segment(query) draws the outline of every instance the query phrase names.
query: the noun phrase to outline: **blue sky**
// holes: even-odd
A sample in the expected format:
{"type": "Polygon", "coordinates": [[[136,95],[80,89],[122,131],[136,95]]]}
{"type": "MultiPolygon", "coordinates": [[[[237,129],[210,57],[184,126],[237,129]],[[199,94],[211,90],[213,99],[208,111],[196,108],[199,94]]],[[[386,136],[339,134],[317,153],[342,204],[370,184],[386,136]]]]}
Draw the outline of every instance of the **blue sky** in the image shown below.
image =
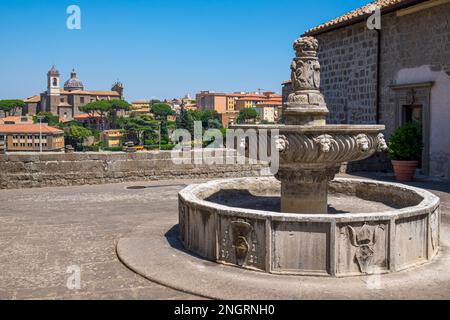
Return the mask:
{"type": "Polygon", "coordinates": [[[289,78],[289,65],[293,55],[292,42],[307,29],[365,4],[368,0],[347,1],[329,0],[316,1],[294,0],[185,0],[85,0],[79,1],[51,0],[0,0],[0,99],[28,97],[46,90],[46,73],[54,63],[62,75],[62,82],[68,79],[71,69],[75,68],[86,89],[99,90],[109,90],[113,82],[119,79],[125,84],[125,96],[128,101],[153,97],[164,98],[178,97],[188,93],[192,95],[201,90],[230,91],[255,91],[259,88],[280,92],[281,82],[289,78]],[[69,30],[66,26],[66,8],[73,3],[81,8],[81,30],[69,30]]]}

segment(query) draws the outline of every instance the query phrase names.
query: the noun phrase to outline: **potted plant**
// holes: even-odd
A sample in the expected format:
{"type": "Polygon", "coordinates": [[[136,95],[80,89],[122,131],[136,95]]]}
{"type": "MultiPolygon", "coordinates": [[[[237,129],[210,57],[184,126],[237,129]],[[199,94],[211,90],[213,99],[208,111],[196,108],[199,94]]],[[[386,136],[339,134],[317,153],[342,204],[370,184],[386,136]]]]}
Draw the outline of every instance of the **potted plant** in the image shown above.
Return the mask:
{"type": "Polygon", "coordinates": [[[388,145],[388,156],[392,163],[395,175],[397,181],[405,182],[413,179],[415,171],[419,163],[419,159],[421,159],[423,146],[422,139],[422,127],[417,123],[413,122],[409,122],[396,130],[389,140],[388,145]]]}

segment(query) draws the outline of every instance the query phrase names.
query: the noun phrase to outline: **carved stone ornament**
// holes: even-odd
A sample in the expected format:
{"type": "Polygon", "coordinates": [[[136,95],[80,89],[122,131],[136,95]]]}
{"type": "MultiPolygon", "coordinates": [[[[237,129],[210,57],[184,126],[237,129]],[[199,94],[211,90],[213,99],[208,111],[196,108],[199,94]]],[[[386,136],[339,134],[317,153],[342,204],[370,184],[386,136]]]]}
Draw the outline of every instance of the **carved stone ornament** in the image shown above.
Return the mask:
{"type": "Polygon", "coordinates": [[[369,150],[370,149],[369,144],[369,140],[366,134],[359,134],[356,138],[356,140],[358,147],[361,152],[365,152],[369,150]]]}
{"type": "Polygon", "coordinates": [[[333,139],[333,137],[327,134],[323,134],[325,135],[321,135],[316,138],[313,139],[316,144],[320,145],[321,149],[322,152],[327,153],[331,151],[333,144],[336,144],[336,140],[333,139]]]}
{"type": "Polygon", "coordinates": [[[232,234],[233,246],[234,246],[236,259],[239,266],[243,266],[245,264],[250,248],[251,248],[248,241],[248,237],[253,229],[253,227],[249,223],[242,221],[231,221],[232,234]]]}
{"type": "Polygon", "coordinates": [[[380,152],[386,151],[388,148],[388,147],[384,138],[384,136],[381,132],[377,137],[377,151],[380,152]]]}
{"type": "Polygon", "coordinates": [[[373,228],[366,224],[364,224],[357,232],[353,227],[349,226],[347,227],[349,232],[351,244],[358,248],[355,255],[355,258],[358,263],[361,272],[368,273],[372,264],[373,258],[375,254],[374,247],[377,241],[377,232],[379,229],[384,230],[384,226],[380,225],[373,228]]]}
{"type": "Polygon", "coordinates": [[[276,135],[274,139],[275,143],[275,147],[278,152],[282,153],[286,151],[289,147],[289,142],[285,135],[279,135],[277,137],[276,135]]]}
{"type": "Polygon", "coordinates": [[[320,64],[317,58],[318,43],[317,39],[310,37],[303,37],[294,41],[294,49],[296,52],[296,56],[291,64],[291,78],[294,91],[307,90],[309,89],[316,90],[320,89],[320,64]]]}

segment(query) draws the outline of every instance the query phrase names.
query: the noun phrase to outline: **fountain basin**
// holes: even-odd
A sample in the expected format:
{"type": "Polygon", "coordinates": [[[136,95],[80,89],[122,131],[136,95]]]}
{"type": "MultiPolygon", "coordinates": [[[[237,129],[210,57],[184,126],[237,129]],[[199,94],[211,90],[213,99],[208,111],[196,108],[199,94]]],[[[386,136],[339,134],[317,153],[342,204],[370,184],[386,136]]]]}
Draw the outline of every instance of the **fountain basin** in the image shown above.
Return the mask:
{"type": "Polygon", "coordinates": [[[385,129],[384,125],[290,125],[278,124],[276,125],[232,125],[232,129],[241,130],[240,147],[245,150],[245,155],[251,159],[266,160],[257,153],[257,147],[263,150],[267,150],[267,154],[279,156],[279,169],[275,175],[281,182],[281,207],[284,212],[297,213],[327,213],[327,197],[329,181],[333,180],[342,163],[361,160],[368,158],[377,152],[383,152],[387,147],[382,133],[385,129]]]}
{"type": "Polygon", "coordinates": [[[208,260],[252,270],[277,274],[332,276],[352,276],[401,271],[430,261],[438,254],[440,222],[439,198],[424,190],[399,184],[365,180],[337,178],[329,184],[330,199],[333,206],[333,199],[344,199],[325,214],[297,214],[279,212],[280,182],[272,177],[221,180],[188,187],[179,193],[179,212],[180,238],[186,249],[208,260]],[[353,199],[356,206],[346,206],[347,199],[353,199]]]}

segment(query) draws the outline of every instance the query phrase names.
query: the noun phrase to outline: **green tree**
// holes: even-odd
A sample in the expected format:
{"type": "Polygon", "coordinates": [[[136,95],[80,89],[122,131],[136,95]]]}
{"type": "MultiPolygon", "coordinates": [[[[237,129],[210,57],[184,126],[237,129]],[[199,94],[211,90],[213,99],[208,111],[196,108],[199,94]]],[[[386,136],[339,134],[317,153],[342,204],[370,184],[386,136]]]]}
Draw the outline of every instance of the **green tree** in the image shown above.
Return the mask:
{"type": "Polygon", "coordinates": [[[88,128],[83,127],[78,125],[73,124],[68,126],[64,128],[65,136],[65,144],[68,145],[72,145],[76,151],[83,151],[83,144],[86,139],[91,136],[94,136],[93,132],[88,128]]]}
{"type": "Polygon", "coordinates": [[[204,111],[200,110],[190,110],[188,111],[194,121],[200,121],[202,122],[202,126],[204,130],[211,129],[218,129],[222,128],[222,124],[220,119],[220,115],[214,110],[208,110],[204,111]]]}
{"type": "Polygon", "coordinates": [[[206,110],[205,112],[204,110],[201,118],[203,129],[220,129],[222,126],[219,114],[214,110],[206,110]]]}
{"type": "Polygon", "coordinates": [[[194,130],[194,120],[190,112],[186,110],[182,107],[180,111],[180,113],[176,120],[176,128],[179,129],[184,129],[188,130],[193,136],[194,130]]]}
{"type": "Polygon", "coordinates": [[[117,127],[118,113],[120,111],[130,111],[131,107],[129,103],[124,100],[117,99],[109,101],[110,106],[108,110],[108,115],[110,122],[110,127],[114,129],[118,128],[117,127]]]}
{"type": "Polygon", "coordinates": [[[254,122],[257,119],[258,115],[258,114],[255,108],[245,108],[240,110],[237,118],[236,119],[236,120],[239,124],[246,123],[254,122]]]}
{"type": "Polygon", "coordinates": [[[151,105],[150,112],[154,114],[156,119],[159,120],[167,120],[167,117],[170,115],[174,115],[175,113],[176,112],[172,110],[170,106],[164,103],[155,103],[151,105]]]}
{"type": "Polygon", "coordinates": [[[100,116],[101,129],[105,129],[106,125],[106,118],[111,106],[109,102],[105,100],[97,100],[84,105],[79,107],[81,111],[86,113],[93,117],[97,114],[100,116]]]}
{"type": "Polygon", "coordinates": [[[203,113],[203,111],[199,110],[188,110],[188,112],[193,120],[194,121],[202,121],[203,113]]]}
{"type": "Polygon", "coordinates": [[[157,103],[161,103],[163,102],[157,99],[153,99],[151,100],[150,101],[150,106],[152,106],[152,105],[157,103]]]}
{"type": "Polygon", "coordinates": [[[15,99],[13,100],[0,100],[0,111],[3,111],[6,117],[7,116],[15,115],[18,109],[20,108],[24,108],[25,106],[25,104],[23,100],[15,99]]]}
{"type": "Polygon", "coordinates": [[[158,136],[159,122],[154,120],[148,115],[142,115],[137,117],[119,118],[118,124],[126,133],[127,137],[140,145],[143,145],[146,139],[155,141],[157,136],[158,136]]]}
{"type": "Polygon", "coordinates": [[[43,123],[47,123],[50,126],[59,126],[60,123],[59,118],[59,117],[49,112],[41,112],[34,116],[33,117],[33,122],[35,123],[39,123],[39,117],[42,117],[42,121],[43,123]]]}
{"type": "Polygon", "coordinates": [[[111,126],[115,128],[117,125],[117,114],[119,110],[123,110],[127,111],[131,110],[130,104],[124,100],[120,100],[116,99],[117,100],[102,100],[94,101],[82,106],[80,106],[80,110],[88,114],[93,117],[97,113],[100,117],[100,122],[103,130],[106,128],[106,119],[109,118],[111,126]]]}

